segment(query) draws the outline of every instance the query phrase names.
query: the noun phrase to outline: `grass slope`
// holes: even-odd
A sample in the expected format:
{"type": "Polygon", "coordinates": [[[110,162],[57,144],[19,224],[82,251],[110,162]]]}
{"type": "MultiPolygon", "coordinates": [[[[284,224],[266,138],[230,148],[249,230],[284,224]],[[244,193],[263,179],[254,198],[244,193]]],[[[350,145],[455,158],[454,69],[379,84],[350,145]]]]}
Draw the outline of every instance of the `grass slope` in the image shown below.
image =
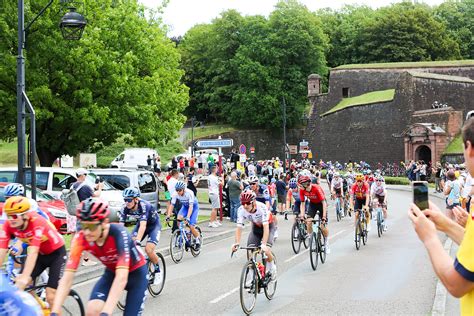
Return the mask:
{"type": "Polygon", "coordinates": [[[392,101],[395,93],[395,89],[389,89],[387,90],[375,91],[363,94],[355,97],[347,98],[342,99],[337,105],[330,110],[320,115],[322,117],[329,114],[351,107],[376,103],[392,101]]]}
{"type": "Polygon", "coordinates": [[[413,62],[404,62],[382,63],[356,64],[351,64],[343,65],[333,68],[334,70],[354,69],[393,68],[418,68],[431,67],[468,66],[474,66],[474,60],[453,60],[451,61],[435,61],[413,62]]]}
{"type": "MultiPolygon", "coordinates": [[[[237,129],[229,125],[221,124],[213,124],[211,125],[206,125],[203,127],[198,127],[194,128],[194,140],[201,138],[202,138],[215,135],[219,135],[227,132],[231,132],[236,130],[237,129]]],[[[185,139],[185,143],[187,143],[191,142],[192,137],[191,133],[191,129],[189,129],[189,131],[185,139]]]]}
{"type": "Polygon", "coordinates": [[[445,149],[443,153],[444,154],[463,154],[464,148],[462,138],[463,137],[459,134],[451,141],[445,149]]]}

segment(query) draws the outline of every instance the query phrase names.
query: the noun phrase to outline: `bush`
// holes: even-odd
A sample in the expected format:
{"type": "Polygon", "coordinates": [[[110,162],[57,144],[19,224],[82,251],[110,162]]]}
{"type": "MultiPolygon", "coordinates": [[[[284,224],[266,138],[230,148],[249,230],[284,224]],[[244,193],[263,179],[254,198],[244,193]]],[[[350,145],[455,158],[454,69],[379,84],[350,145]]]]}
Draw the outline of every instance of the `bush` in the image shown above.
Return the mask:
{"type": "Polygon", "coordinates": [[[385,182],[386,184],[397,185],[410,185],[410,181],[405,177],[387,177],[389,176],[385,177],[385,182]]]}

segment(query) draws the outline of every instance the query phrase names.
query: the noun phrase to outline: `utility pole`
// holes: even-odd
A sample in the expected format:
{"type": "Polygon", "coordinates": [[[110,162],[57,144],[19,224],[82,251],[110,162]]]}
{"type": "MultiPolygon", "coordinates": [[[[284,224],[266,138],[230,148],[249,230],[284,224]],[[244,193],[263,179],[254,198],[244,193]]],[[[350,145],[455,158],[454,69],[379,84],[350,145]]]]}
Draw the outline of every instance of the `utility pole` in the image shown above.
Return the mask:
{"type": "Polygon", "coordinates": [[[286,104],[284,96],[282,99],[282,104],[283,120],[282,118],[283,124],[283,165],[284,173],[286,173],[286,153],[287,149],[286,132],[286,104]]]}
{"type": "Polygon", "coordinates": [[[193,158],[194,154],[194,122],[195,118],[194,115],[191,119],[191,124],[192,128],[191,135],[192,139],[191,144],[191,155],[193,158]]]}

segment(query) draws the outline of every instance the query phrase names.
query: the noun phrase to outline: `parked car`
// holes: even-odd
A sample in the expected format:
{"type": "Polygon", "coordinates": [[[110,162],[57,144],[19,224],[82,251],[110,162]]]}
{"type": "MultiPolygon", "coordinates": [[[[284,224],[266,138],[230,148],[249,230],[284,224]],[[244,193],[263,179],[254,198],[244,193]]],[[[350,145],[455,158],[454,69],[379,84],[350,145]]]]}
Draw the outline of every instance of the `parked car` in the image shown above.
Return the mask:
{"type": "MultiPolygon", "coordinates": [[[[43,190],[42,192],[50,195],[55,199],[60,199],[61,194],[64,189],[69,189],[73,183],[77,181],[75,169],[65,168],[43,167],[37,167],[36,174],[36,183],[38,189],[43,190]]],[[[113,186],[105,181],[103,182],[103,189],[100,198],[108,202],[111,213],[110,218],[111,221],[118,221],[118,212],[123,208],[123,198],[121,192],[113,186]]],[[[0,182],[18,182],[17,177],[17,168],[13,167],[4,167],[0,169],[0,182]]],[[[86,179],[87,184],[94,188],[97,176],[91,172],[86,179]]],[[[26,183],[31,185],[31,171],[26,171],[26,183]]]]}
{"type": "MultiPolygon", "coordinates": [[[[36,200],[40,209],[47,214],[51,222],[61,234],[67,234],[67,211],[63,201],[54,199],[47,195],[42,193],[41,189],[37,189],[36,196],[36,200]]],[[[5,201],[4,190],[8,183],[0,182],[0,210],[3,210],[3,205],[5,201]]],[[[31,189],[28,185],[26,188],[26,196],[31,198],[31,189]]]]}
{"type": "Polygon", "coordinates": [[[148,148],[127,148],[114,159],[110,164],[112,168],[132,168],[147,167],[147,160],[148,156],[153,157],[153,155],[158,156],[158,154],[156,150],[148,148]]]}
{"type": "Polygon", "coordinates": [[[91,169],[90,172],[97,175],[109,183],[118,190],[122,191],[126,188],[132,186],[137,187],[141,193],[141,198],[149,202],[159,210],[158,197],[158,181],[154,173],[154,172],[148,170],[134,169],[116,169],[112,168],[110,169],[91,169]]]}

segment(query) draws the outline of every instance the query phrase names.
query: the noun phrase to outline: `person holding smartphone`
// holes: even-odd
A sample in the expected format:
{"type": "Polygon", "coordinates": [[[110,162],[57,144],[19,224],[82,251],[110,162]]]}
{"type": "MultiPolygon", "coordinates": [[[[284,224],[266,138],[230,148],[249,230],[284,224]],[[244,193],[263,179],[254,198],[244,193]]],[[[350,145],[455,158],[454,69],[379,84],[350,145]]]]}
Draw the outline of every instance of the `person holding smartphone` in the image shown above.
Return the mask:
{"type": "MultiPolygon", "coordinates": [[[[413,203],[408,213],[408,215],[412,222],[416,232],[419,238],[423,243],[430,257],[433,268],[438,277],[451,295],[460,298],[461,315],[474,315],[474,220],[472,216],[474,210],[471,206],[471,216],[467,216],[465,228],[456,222],[451,220],[438,209],[433,203],[429,203],[429,208],[422,210],[413,203]],[[437,234],[437,230],[444,232],[456,243],[460,245],[455,259],[453,260],[443,246],[437,234]]],[[[465,122],[462,132],[462,136],[464,147],[464,157],[467,169],[470,175],[474,177],[474,118],[470,118],[465,122]]],[[[456,217],[460,214],[465,214],[465,211],[459,206],[455,206],[452,210],[456,217]]]]}

